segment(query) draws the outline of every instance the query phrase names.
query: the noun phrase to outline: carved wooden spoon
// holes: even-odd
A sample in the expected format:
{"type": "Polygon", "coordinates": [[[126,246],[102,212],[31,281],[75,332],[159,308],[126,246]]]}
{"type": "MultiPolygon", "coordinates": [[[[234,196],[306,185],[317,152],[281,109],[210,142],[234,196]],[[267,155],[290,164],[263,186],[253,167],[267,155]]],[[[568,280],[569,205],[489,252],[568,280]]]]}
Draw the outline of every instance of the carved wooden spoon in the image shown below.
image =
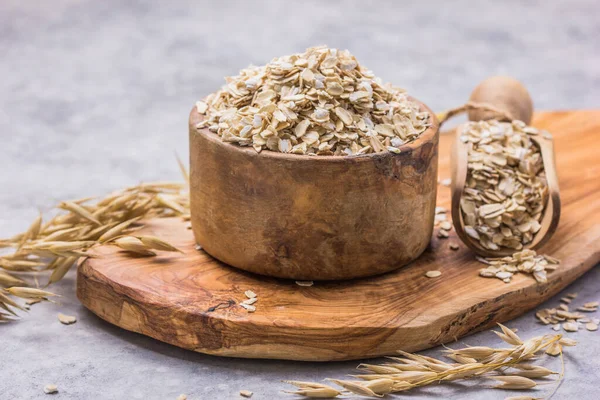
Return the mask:
{"type": "MultiPolygon", "coordinates": [[[[509,121],[515,118],[530,123],[533,111],[533,105],[527,89],[518,81],[509,77],[491,77],[480,83],[472,93],[469,102],[462,106],[447,112],[439,118],[442,123],[454,115],[468,110],[470,120],[475,121],[494,118],[503,121],[509,121]]],[[[451,204],[453,224],[460,239],[472,250],[481,256],[490,257],[500,257],[513,254],[516,250],[507,248],[501,248],[497,250],[486,249],[480,243],[465,232],[460,204],[467,178],[467,160],[468,144],[461,141],[460,137],[464,124],[457,128],[452,153],[451,204]]],[[[560,216],[560,200],[552,136],[547,133],[541,131],[538,135],[530,136],[531,140],[539,146],[547,181],[549,193],[548,200],[540,223],[541,227],[531,242],[523,247],[527,249],[535,249],[547,242],[557,229],[560,216]]]]}
{"type": "MultiPolygon", "coordinates": [[[[461,125],[457,129],[452,151],[451,192],[451,207],[453,224],[459,238],[472,250],[483,257],[500,257],[513,254],[516,250],[502,247],[498,250],[492,250],[482,247],[480,243],[465,232],[460,204],[467,178],[467,155],[468,145],[460,140],[460,134],[465,125],[461,125]]],[[[560,216],[561,208],[552,137],[546,133],[530,137],[540,148],[549,192],[548,200],[543,213],[540,230],[536,234],[531,242],[523,247],[527,249],[535,249],[540,247],[548,241],[557,229],[560,216]]]]}

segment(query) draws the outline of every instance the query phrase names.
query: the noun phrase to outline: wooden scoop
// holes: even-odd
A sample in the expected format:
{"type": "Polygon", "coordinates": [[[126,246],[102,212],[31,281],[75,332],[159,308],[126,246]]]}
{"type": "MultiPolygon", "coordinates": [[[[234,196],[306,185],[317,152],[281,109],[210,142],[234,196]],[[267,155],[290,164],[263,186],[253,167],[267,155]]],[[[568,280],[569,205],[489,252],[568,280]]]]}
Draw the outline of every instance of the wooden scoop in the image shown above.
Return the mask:
{"type": "MultiPolygon", "coordinates": [[[[532,117],[533,105],[531,98],[526,88],[518,81],[513,78],[497,76],[489,78],[480,83],[472,93],[469,102],[462,106],[445,114],[445,119],[449,118],[454,113],[469,111],[469,120],[474,121],[495,118],[501,121],[508,121],[514,118],[530,123],[532,117]],[[487,109],[487,112],[476,110],[479,108],[487,109]]],[[[458,236],[468,247],[481,256],[490,257],[500,257],[513,254],[515,249],[502,248],[498,250],[491,250],[483,248],[477,241],[465,233],[460,203],[467,177],[467,159],[468,145],[460,140],[460,134],[465,125],[457,127],[452,154],[452,182],[451,186],[452,214],[453,223],[458,236]]],[[[554,155],[553,140],[548,133],[530,137],[540,148],[549,191],[549,197],[542,216],[541,227],[530,243],[523,247],[527,249],[536,249],[548,241],[557,229],[560,216],[560,200],[554,155]]]]}
{"type": "MultiPolygon", "coordinates": [[[[464,223],[460,206],[460,201],[465,187],[467,175],[468,145],[460,140],[460,133],[464,127],[464,124],[457,128],[452,153],[451,199],[452,221],[458,236],[471,250],[484,257],[500,257],[513,254],[516,250],[507,248],[496,250],[485,249],[479,242],[469,236],[464,229],[464,223]]],[[[553,140],[550,135],[545,134],[530,137],[540,148],[549,191],[548,201],[544,210],[540,229],[536,234],[531,242],[523,247],[527,249],[535,249],[543,245],[549,240],[556,230],[559,222],[561,206],[554,154],[553,140]]]]}

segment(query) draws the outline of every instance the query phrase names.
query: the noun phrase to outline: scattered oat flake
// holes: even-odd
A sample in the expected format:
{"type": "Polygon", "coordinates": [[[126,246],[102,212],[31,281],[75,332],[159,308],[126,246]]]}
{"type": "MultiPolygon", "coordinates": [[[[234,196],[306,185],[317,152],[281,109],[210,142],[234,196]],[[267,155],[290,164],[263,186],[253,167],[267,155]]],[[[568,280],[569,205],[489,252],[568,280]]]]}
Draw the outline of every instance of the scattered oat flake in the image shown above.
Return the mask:
{"type": "Polygon", "coordinates": [[[569,307],[565,304],[560,304],[558,308],[564,311],[569,312],[569,307]]]}
{"type": "Polygon", "coordinates": [[[439,229],[437,237],[441,239],[444,239],[449,237],[449,235],[448,231],[443,229],[439,229]]]}
{"type": "Polygon", "coordinates": [[[585,325],[585,326],[588,331],[596,331],[598,328],[598,324],[590,322],[585,325]]]}
{"type": "Polygon", "coordinates": [[[459,250],[459,245],[455,243],[450,243],[449,248],[452,250],[459,250]]]}
{"type": "Polygon", "coordinates": [[[312,281],[295,281],[295,283],[299,286],[308,287],[313,286],[314,282],[312,281]]]}
{"type": "Polygon", "coordinates": [[[569,322],[567,322],[562,325],[562,326],[565,331],[570,332],[574,332],[578,331],[578,327],[577,323],[569,322]]]}
{"type": "Polygon", "coordinates": [[[571,298],[565,297],[564,297],[559,300],[565,303],[568,304],[572,303],[571,302],[571,298]]]}
{"type": "Polygon", "coordinates": [[[439,225],[442,221],[446,221],[447,220],[447,216],[445,213],[441,213],[439,214],[435,214],[434,218],[434,222],[438,224],[439,225]]]}
{"type": "Polygon", "coordinates": [[[177,398],[177,400],[187,400],[187,395],[184,394],[180,394],[177,398]]]}
{"type": "Polygon", "coordinates": [[[421,109],[403,90],[383,83],[369,70],[357,62],[355,57],[347,51],[320,46],[308,49],[303,53],[276,58],[264,66],[245,68],[239,75],[227,78],[227,84],[215,93],[209,95],[204,101],[207,105],[205,124],[201,125],[220,137],[222,141],[252,148],[258,152],[265,150],[301,155],[336,156],[348,156],[382,152],[400,153],[399,147],[416,139],[432,125],[432,119],[428,111],[421,109]]]}
{"type": "Polygon", "coordinates": [[[242,303],[244,304],[251,305],[257,302],[258,300],[255,296],[254,298],[250,298],[243,301],[242,303]]]}
{"type": "Polygon", "coordinates": [[[444,207],[438,206],[436,207],[435,208],[435,214],[442,214],[447,212],[447,209],[444,207]]]}
{"type": "Polygon", "coordinates": [[[440,184],[447,187],[450,186],[451,182],[451,179],[449,178],[448,178],[441,180],[440,184]]]}
{"type": "Polygon", "coordinates": [[[196,102],[196,106],[198,113],[203,114],[205,114],[208,108],[208,106],[205,102],[201,101],[197,101],[199,102],[196,102]]]}
{"type": "Polygon", "coordinates": [[[59,321],[63,324],[67,325],[74,324],[77,320],[78,319],[74,316],[71,316],[60,313],[59,312],[58,317],[59,321]]]}
{"type": "Polygon", "coordinates": [[[598,301],[593,301],[595,302],[589,302],[584,304],[583,306],[587,308],[591,308],[600,306],[598,301]]]}
{"type": "Polygon", "coordinates": [[[451,222],[447,221],[444,221],[440,223],[440,228],[445,230],[450,231],[452,229],[452,225],[451,222]]]}
{"type": "Polygon", "coordinates": [[[569,293],[565,296],[571,299],[575,299],[578,295],[577,293],[569,293]]]}
{"type": "Polygon", "coordinates": [[[249,312],[253,312],[256,311],[256,307],[252,305],[249,305],[244,303],[240,303],[240,306],[244,308],[249,312]]]}
{"type": "Polygon", "coordinates": [[[577,311],[588,312],[593,312],[597,311],[598,308],[596,307],[588,307],[582,306],[577,308],[577,311]]]}
{"type": "Polygon", "coordinates": [[[246,390],[241,390],[240,393],[241,396],[244,397],[248,398],[252,397],[253,393],[253,392],[246,390]]]}
{"type": "Polygon", "coordinates": [[[245,290],[245,295],[249,298],[253,298],[257,297],[256,293],[252,292],[254,291],[248,290],[246,292],[245,290]]]}
{"type": "Polygon", "coordinates": [[[442,274],[441,272],[436,270],[431,270],[433,271],[427,271],[425,275],[426,277],[431,278],[435,278],[441,276],[442,274]]]}
{"type": "Polygon", "coordinates": [[[561,328],[561,324],[554,324],[552,327],[553,330],[555,331],[559,331],[561,328]]]}
{"type": "Polygon", "coordinates": [[[58,392],[58,389],[56,385],[52,384],[49,384],[44,387],[44,392],[47,394],[53,394],[58,392]]]}
{"type": "Polygon", "coordinates": [[[530,249],[526,249],[515,253],[511,256],[499,258],[486,258],[476,257],[477,260],[489,265],[479,271],[480,276],[491,278],[495,277],[506,282],[507,277],[519,273],[530,274],[537,282],[542,283],[547,282],[547,270],[552,271],[547,262],[544,256],[538,254],[534,251],[530,249]]]}

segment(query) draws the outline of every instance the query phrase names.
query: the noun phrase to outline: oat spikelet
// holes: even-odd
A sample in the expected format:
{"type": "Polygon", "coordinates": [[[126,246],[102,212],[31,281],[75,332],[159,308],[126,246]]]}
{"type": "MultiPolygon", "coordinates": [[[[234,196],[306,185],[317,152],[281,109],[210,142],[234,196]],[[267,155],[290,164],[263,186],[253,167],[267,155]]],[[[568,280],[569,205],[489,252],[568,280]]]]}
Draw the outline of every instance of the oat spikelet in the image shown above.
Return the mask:
{"type": "Polygon", "coordinates": [[[561,343],[556,342],[552,344],[546,349],[545,353],[552,356],[557,356],[562,352],[562,348],[560,344],[561,343]]]}
{"type": "Polygon", "coordinates": [[[495,353],[495,349],[489,347],[477,346],[472,347],[467,347],[462,349],[454,350],[448,350],[452,354],[457,354],[462,356],[471,357],[477,359],[481,359],[489,356],[495,353]]]}
{"type": "Polygon", "coordinates": [[[98,238],[98,242],[102,244],[107,242],[113,239],[119,235],[124,231],[132,224],[140,219],[140,217],[136,217],[123,222],[118,224],[106,231],[98,238]]]}
{"type": "Polygon", "coordinates": [[[364,387],[365,387],[378,395],[384,396],[382,395],[388,394],[392,392],[394,387],[394,380],[387,378],[379,378],[381,379],[371,380],[364,383],[364,387]]]}
{"type": "Polygon", "coordinates": [[[26,286],[26,282],[21,279],[2,271],[0,271],[0,286],[8,287],[13,286],[26,286]]]}
{"type": "Polygon", "coordinates": [[[365,385],[359,382],[355,382],[343,380],[331,379],[327,379],[327,380],[336,384],[353,393],[363,396],[377,397],[381,397],[382,395],[376,393],[365,385]]]}
{"type": "Polygon", "coordinates": [[[59,208],[70,211],[80,216],[80,217],[90,221],[98,225],[101,225],[100,221],[93,215],[87,210],[78,204],[70,201],[65,201],[59,204],[59,208]]]}
{"type": "Polygon", "coordinates": [[[159,202],[158,203],[180,214],[184,214],[185,213],[185,209],[179,204],[172,200],[161,195],[157,195],[155,199],[159,202]]]}
{"type": "Polygon", "coordinates": [[[528,378],[520,376],[512,376],[508,375],[506,376],[495,376],[489,378],[502,382],[501,384],[493,386],[493,388],[511,390],[519,390],[530,389],[537,386],[536,382],[528,378]]]}
{"type": "Polygon", "coordinates": [[[143,244],[149,248],[156,250],[171,252],[178,252],[183,253],[181,250],[168,243],[167,242],[156,237],[152,236],[144,235],[146,236],[136,236],[143,244]]]}
{"type": "Polygon", "coordinates": [[[152,251],[139,239],[135,237],[131,236],[124,236],[115,240],[111,243],[122,249],[139,255],[146,256],[154,256],[157,254],[152,251]]]}
{"type": "Polygon", "coordinates": [[[28,299],[38,299],[47,300],[48,297],[57,296],[59,295],[50,292],[38,289],[25,287],[12,287],[4,289],[11,294],[17,297],[28,299]]]}
{"type": "Polygon", "coordinates": [[[283,382],[295,386],[300,390],[294,391],[283,391],[286,393],[300,395],[311,398],[334,398],[341,394],[341,392],[330,386],[323,384],[312,382],[296,381],[284,380],[283,382]]]}
{"type": "Polygon", "coordinates": [[[40,230],[42,226],[42,216],[40,213],[39,215],[34,221],[26,233],[25,236],[27,239],[34,240],[39,236],[40,230]]]}
{"type": "Polygon", "coordinates": [[[69,257],[60,258],[51,275],[48,282],[48,285],[57,282],[62,279],[79,258],[78,256],[71,256],[69,257]]]}
{"type": "Polygon", "coordinates": [[[513,345],[520,345],[523,343],[519,336],[514,332],[510,329],[503,325],[499,323],[498,322],[498,326],[502,329],[502,333],[501,333],[494,331],[493,332],[497,335],[503,340],[507,343],[513,345]]]}
{"type": "Polygon", "coordinates": [[[555,374],[559,374],[558,373],[543,367],[530,364],[517,364],[511,367],[520,371],[511,372],[511,374],[528,378],[540,378],[555,374]]]}
{"type": "MultiPolygon", "coordinates": [[[[10,310],[7,306],[7,305],[18,309],[24,311],[26,311],[26,309],[17,303],[0,291],[0,306],[12,314],[14,314],[14,312],[10,310]]],[[[4,289],[7,290],[9,289],[4,289]]]]}

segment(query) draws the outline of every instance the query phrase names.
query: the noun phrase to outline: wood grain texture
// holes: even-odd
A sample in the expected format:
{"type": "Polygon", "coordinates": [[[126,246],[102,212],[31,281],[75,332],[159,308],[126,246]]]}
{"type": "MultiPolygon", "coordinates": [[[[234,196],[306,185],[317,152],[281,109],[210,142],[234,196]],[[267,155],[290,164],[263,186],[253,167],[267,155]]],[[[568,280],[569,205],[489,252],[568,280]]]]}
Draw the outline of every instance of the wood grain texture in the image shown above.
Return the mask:
{"type": "MultiPolygon", "coordinates": [[[[595,265],[600,259],[600,159],[597,154],[600,131],[600,111],[540,113],[534,120],[534,126],[548,129],[555,136],[556,158],[562,201],[562,218],[557,232],[541,250],[562,260],[560,268],[549,275],[548,284],[538,284],[528,276],[516,275],[508,285],[496,279],[481,278],[476,274],[481,265],[474,260],[474,254],[461,244],[458,251],[449,250],[449,243],[459,241],[453,230],[449,239],[433,238],[429,247],[416,261],[401,269],[373,278],[333,282],[317,282],[311,287],[300,287],[292,281],[260,276],[226,266],[203,252],[195,250],[193,236],[184,223],[176,219],[153,220],[144,231],[164,238],[183,250],[185,254],[161,254],[155,258],[128,258],[111,248],[101,248],[102,257],[88,260],[78,267],[77,295],[84,305],[102,318],[116,325],[184,348],[215,355],[243,357],[325,361],[363,358],[393,353],[397,349],[415,351],[450,341],[472,332],[489,328],[496,322],[509,320],[549,298],[595,265]],[[257,312],[249,313],[238,305],[248,288],[258,293],[257,312]],[[442,277],[434,279],[425,278],[424,272],[435,269],[442,271],[442,277]]],[[[449,178],[451,134],[440,137],[440,178],[449,178]]],[[[449,207],[450,189],[440,185],[437,204],[449,207]]]]}
{"type": "Polygon", "coordinates": [[[209,254],[223,262],[248,271],[281,278],[332,280],[376,275],[396,269],[417,258],[427,247],[432,229],[436,199],[438,154],[438,124],[433,112],[422,103],[416,102],[432,116],[432,125],[416,140],[400,147],[401,154],[386,152],[356,156],[307,156],[264,151],[258,154],[252,147],[242,147],[224,142],[207,128],[197,129],[197,125],[203,118],[194,107],[190,113],[189,126],[190,150],[190,201],[192,226],[196,240],[209,254]]]}

